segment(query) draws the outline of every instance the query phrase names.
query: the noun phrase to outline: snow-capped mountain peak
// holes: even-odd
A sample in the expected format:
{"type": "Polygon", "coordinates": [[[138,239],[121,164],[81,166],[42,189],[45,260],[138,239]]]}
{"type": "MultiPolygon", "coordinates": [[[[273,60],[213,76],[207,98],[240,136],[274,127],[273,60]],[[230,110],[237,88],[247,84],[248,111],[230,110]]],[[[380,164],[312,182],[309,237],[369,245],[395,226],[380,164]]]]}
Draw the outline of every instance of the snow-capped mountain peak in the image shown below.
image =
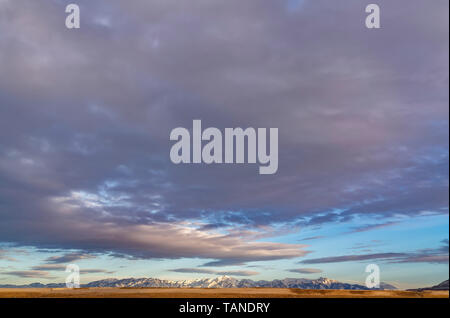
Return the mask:
{"type": "MultiPolygon", "coordinates": [[[[246,288],[255,287],[278,288],[320,289],[357,289],[364,290],[369,289],[363,285],[344,283],[338,281],[322,277],[316,279],[294,278],[287,278],[280,280],[265,281],[265,280],[256,281],[249,279],[244,279],[240,280],[235,278],[224,275],[219,277],[211,278],[202,278],[191,280],[167,280],[155,278],[129,278],[121,279],[111,278],[95,281],[82,285],[82,287],[126,287],[131,288],[154,287],[177,288],[246,288]]],[[[18,286],[0,286],[1,287],[35,287],[46,288],[65,287],[65,283],[55,284],[47,284],[33,283],[33,284],[18,286]]],[[[387,286],[393,287],[393,286],[383,283],[387,286]]],[[[382,290],[384,285],[380,286],[382,290]]]]}

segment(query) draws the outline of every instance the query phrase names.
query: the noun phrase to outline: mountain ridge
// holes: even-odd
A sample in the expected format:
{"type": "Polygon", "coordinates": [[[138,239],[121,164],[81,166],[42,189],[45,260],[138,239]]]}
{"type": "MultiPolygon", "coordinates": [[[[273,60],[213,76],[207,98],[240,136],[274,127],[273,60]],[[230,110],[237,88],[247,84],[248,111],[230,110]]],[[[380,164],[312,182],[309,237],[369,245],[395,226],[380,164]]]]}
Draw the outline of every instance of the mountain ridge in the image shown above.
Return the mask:
{"type": "Polygon", "coordinates": [[[431,287],[420,288],[414,289],[407,289],[410,291],[421,291],[444,290],[449,290],[449,279],[431,287]]]}
{"type": "MultiPolygon", "coordinates": [[[[370,290],[365,285],[345,283],[322,277],[317,279],[295,278],[276,279],[270,281],[264,280],[238,279],[227,276],[221,276],[214,278],[203,278],[188,280],[170,280],[154,278],[126,278],[122,279],[110,278],[90,282],[85,284],[81,284],[80,287],[110,287],[133,288],[155,287],[168,288],[246,288],[255,287],[278,288],[320,289],[337,289],[360,290],[370,290]]],[[[24,285],[0,285],[0,288],[64,288],[66,283],[52,283],[48,284],[34,283],[24,285]]],[[[379,289],[388,290],[397,289],[395,286],[382,282],[379,289]]]]}

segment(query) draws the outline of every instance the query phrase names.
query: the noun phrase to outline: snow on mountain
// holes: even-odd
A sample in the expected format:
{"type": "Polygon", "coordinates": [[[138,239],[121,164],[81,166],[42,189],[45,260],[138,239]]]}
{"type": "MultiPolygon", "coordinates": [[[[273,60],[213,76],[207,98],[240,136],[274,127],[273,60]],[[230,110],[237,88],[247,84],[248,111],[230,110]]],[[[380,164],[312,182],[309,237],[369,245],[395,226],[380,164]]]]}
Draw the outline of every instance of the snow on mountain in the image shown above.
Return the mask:
{"type": "MultiPolygon", "coordinates": [[[[255,281],[248,279],[239,280],[228,276],[222,276],[214,278],[205,278],[190,280],[165,280],[154,278],[136,278],[116,279],[112,278],[95,281],[80,285],[83,287],[112,287],[141,288],[150,287],[154,288],[158,287],[165,288],[242,288],[259,287],[282,288],[317,289],[352,289],[367,290],[368,288],[362,285],[356,284],[343,283],[338,281],[322,277],[317,279],[293,278],[287,278],[280,280],[264,281],[266,280],[255,281]]],[[[32,283],[34,284],[16,286],[14,285],[0,285],[0,288],[54,288],[65,287],[64,283],[56,284],[50,284],[32,283]]],[[[396,289],[395,287],[386,283],[381,283],[380,289],[396,289]]]]}

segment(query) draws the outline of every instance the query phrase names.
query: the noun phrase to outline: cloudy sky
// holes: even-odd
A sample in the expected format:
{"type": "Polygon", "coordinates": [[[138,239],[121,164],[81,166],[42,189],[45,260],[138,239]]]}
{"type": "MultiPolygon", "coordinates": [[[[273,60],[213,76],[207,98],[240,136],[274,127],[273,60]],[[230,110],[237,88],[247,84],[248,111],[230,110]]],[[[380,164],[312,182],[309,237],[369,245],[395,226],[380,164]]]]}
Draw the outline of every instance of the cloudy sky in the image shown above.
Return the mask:
{"type": "Polygon", "coordinates": [[[75,0],[0,0],[0,283],[65,282],[65,266],[71,262],[81,266],[81,283],[109,277],[195,278],[222,275],[260,279],[295,277],[316,278],[322,276],[348,282],[364,282],[366,264],[379,264],[382,280],[403,288],[431,285],[448,279],[449,197],[449,102],[448,87],[449,21],[447,0],[377,0],[381,10],[381,29],[366,29],[365,0],[216,0],[75,0]],[[193,119],[201,119],[203,127],[275,127],[279,129],[279,168],[275,175],[260,175],[255,164],[203,165],[174,165],[170,160],[170,131],[177,127],[191,128],[193,119]],[[81,6],[81,29],[65,29],[65,6],[73,1],[81,6]]]}

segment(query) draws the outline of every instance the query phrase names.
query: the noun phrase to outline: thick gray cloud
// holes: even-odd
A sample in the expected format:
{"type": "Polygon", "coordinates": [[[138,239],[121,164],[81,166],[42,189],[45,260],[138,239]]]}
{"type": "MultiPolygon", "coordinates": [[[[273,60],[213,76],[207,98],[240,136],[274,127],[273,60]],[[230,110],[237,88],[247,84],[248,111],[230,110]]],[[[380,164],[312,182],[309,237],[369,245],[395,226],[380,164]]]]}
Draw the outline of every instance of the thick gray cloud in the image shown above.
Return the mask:
{"type": "Polygon", "coordinates": [[[306,1],[295,11],[284,1],[143,1],[81,1],[82,19],[81,30],[64,29],[64,1],[0,1],[0,7],[0,90],[0,241],[46,248],[67,248],[95,252],[108,252],[139,257],[197,257],[216,260],[212,264],[242,263],[247,261],[297,257],[305,255],[304,245],[254,242],[254,235],[225,234],[230,228],[243,226],[259,232],[272,231],[277,224],[317,225],[328,222],[344,222],[359,214],[381,216],[399,214],[412,215],[428,211],[448,214],[448,0],[378,1],[382,9],[382,30],[367,30],[364,26],[364,1],[306,1]],[[178,126],[190,127],[193,119],[202,119],[203,126],[228,127],[279,127],[279,169],[276,175],[260,176],[255,165],[173,165],[169,159],[169,131],[178,126]]]}

